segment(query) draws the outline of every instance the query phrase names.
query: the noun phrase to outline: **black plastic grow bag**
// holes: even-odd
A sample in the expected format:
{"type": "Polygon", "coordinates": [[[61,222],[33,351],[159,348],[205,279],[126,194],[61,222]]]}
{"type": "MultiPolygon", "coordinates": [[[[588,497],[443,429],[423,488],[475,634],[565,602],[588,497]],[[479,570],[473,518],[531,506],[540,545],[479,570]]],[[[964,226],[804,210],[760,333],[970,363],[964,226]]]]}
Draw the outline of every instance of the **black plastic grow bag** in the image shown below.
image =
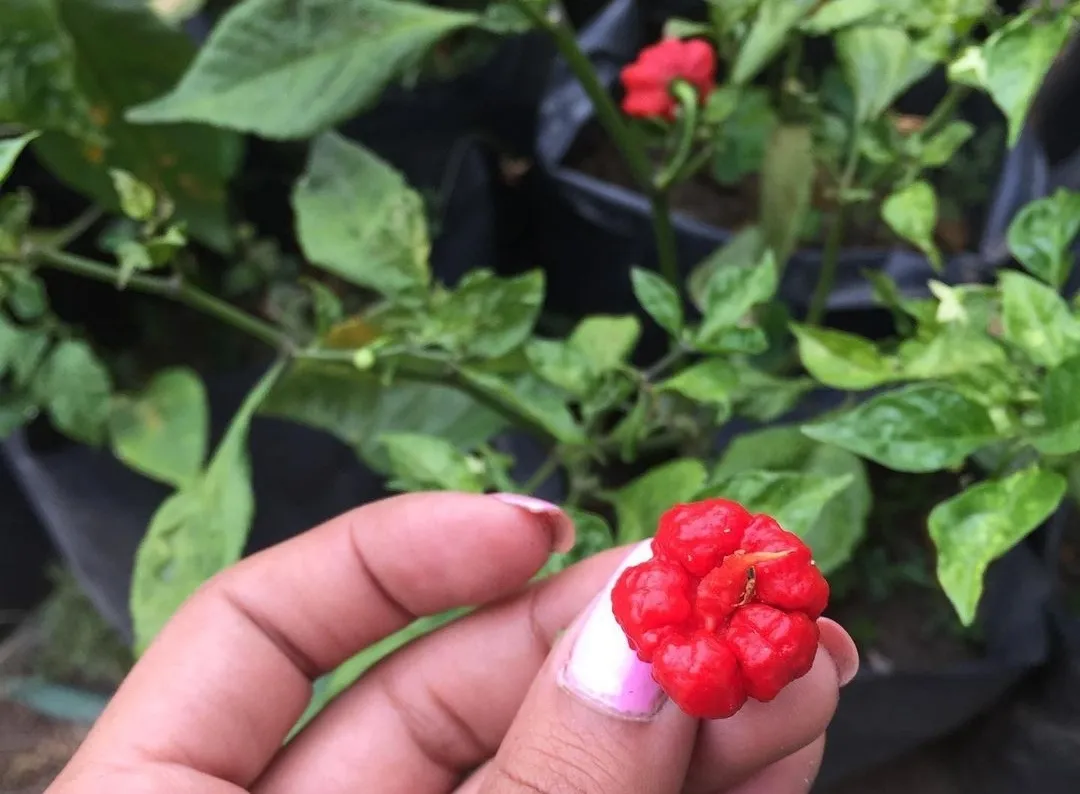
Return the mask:
{"type": "MultiPolygon", "coordinates": [[[[658,267],[647,201],[644,195],[570,168],[565,159],[593,116],[592,104],[564,61],[556,61],[540,113],[536,149],[542,174],[534,180],[533,210],[537,230],[528,255],[542,262],[549,275],[551,296],[559,309],[573,315],[595,312],[633,312],[636,308],[629,280],[630,266],[658,267]]],[[[853,248],[842,251],[836,281],[828,303],[829,311],[861,311],[876,305],[863,271],[880,271],[895,280],[904,295],[926,296],[928,279],[935,278],[954,283],[981,280],[987,270],[977,253],[960,254],[947,260],[943,274],[935,273],[927,259],[916,252],[898,247],[889,249],[853,248]]],[[[669,3],[658,7],[633,0],[615,0],[582,31],[578,40],[605,85],[614,88],[620,71],[648,41],[645,37],[654,15],[674,6],[669,3]]],[[[683,274],[732,237],[732,232],[675,212],[672,219],[677,239],[679,265],[683,274]]],[[[796,316],[806,311],[822,265],[820,250],[799,249],[785,269],[779,294],[796,316]]]]}
{"type": "MultiPolygon", "coordinates": [[[[12,436],[2,447],[1,464],[5,459],[38,519],[92,602],[110,624],[130,640],[129,587],[136,551],[155,510],[172,490],[129,470],[108,451],[58,439],[47,425],[39,424],[12,436]],[[35,444],[34,435],[48,435],[51,444],[35,444]]],[[[351,509],[390,495],[383,476],[364,465],[353,449],[327,433],[281,419],[255,415],[248,440],[256,508],[246,554],[277,544],[351,509]]],[[[211,414],[211,436],[214,446],[262,370],[206,378],[211,414]]],[[[515,477],[526,480],[546,458],[545,449],[532,439],[514,432],[496,437],[492,446],[516,458],[515,477]]],[[[536,495],[559,501],[562,485],[556,480],[548,480],[536,495]]]]}
{"type": "Polygon", "coordinates": [[[898,671],[884,676],[865,669],[842,691],[838,709],[828,730],[825,757],[818,781],[822,787],[857,774],[958,729],[997,704],[1007,692],[1046,660],[1051,645],[1048,613],[1050,582],[1036,556],[1026,546],[1019,546],[991,566],[979,612],[979,623],[985,643],[985,657],[949,668],[915,672],[898,671]]]}

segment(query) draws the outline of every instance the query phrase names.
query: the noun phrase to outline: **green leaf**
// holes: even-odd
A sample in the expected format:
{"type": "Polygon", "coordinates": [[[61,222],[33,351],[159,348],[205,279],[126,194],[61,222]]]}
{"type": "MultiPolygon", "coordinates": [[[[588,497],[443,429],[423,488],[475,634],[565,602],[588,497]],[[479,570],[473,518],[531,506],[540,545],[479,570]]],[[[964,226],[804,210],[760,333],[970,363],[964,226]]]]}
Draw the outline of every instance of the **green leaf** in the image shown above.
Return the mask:
{"type": "Polygon", "coordinates": [[[0,28],[0,51],[4,56],[0,63],[0,120],[13,121],[32,129],[61,131],[100,144],[101,135],[92,117],[90,105],[76,80],[77,63],[74,43],[58,17],[56,0],[4,0],[3,24],[0,28]]]}
{"type": "Polygon", "coordinates": [[[191,67],[171,92],[130,112],[129,119],[141,122],[195,121],[276,139],[308,137],[328,128],[374,104],[388,84],[417,65],[430,47],[452,31],[477,23],[478,16],[400,0],[245,0],[224,14],[191,67]]]}
{"type": "Polygon", "coordinates": [[[1024,274],[1005,270],[1001,274],[1003,338],[1024,351],[1038,364],[1051,367],[1080,352],[1080,324],[1072,315],[1065,301],[1055,290],[1024,274]]]}
{"type": "Polygon", "coordinates": [[[739,49],[729,79],[736,84],[750,83],[780,50],[799,21],[817,5],[817,0],[762,0],[747,36],[739,49]]]}
{"type": "Polygon", "coordinates": [[[1067,14],[1057,13],[1037,19],[1032,11],[1028,11],[1016,17],[992,34],[983,45],[982,52],[985,68],[985,88],[1008,120],[1008,147],[1014,146],[1024,125],[1031,104],[1049,69],[1068,39],[1073,23],[1067,14]]]}
{"type": "MultiPolygon", "coordinates": [[[[704,319],[698,331],[698,339],[708,340],[725,330],[741,325],[750,311],[755,305],[768,301],[776,292],[778,281],[778,274],[775,260],[771,252],[767,252],[756,265],[746,266],[731,265],[714,269],[705,293],[704,319]]],[[[706,261],[703,267],[709,267],[706,261]]]]}
{"type": "Polygon", "coordinates": [[[898,351],[900,375],[906,380],[924,380],[948,378],[988,366],[1007,366],[1007,355],[1001,344],[991,337],[981,328],[966,324],[949,323],[928,338],[909,339],[903,342],[898,351]]]}
{"type": "Polygon", "coordinates": [[[747,365],[737,365],[737,388],[733,396],[736,410],[741,415],[758,422],[772,422],[791,411],[805,394],[817,386],[811,378],[785,378],[774,376],[747,365]]]}
{"type": "Polygon", "coordinates": [[[189,484],[165,500],[155,513],[137,552],[131,586],[130,604],[136,650],[141,654],[179,607],[202,583],[240,559],[246,543],[255,508],[246,443],[251,420],[282,372],[284,364],[277,364],[268,371],[252,389],[231,421],[226,433],[205,470],[189,484]]]}
{"type": "Polygon", "coordinates": [[[761,230],[754,225],[739,231],[723,246],[715,250],[704,260],[696,266],[687,281],[687,288],[694,305],[703,310],[705,306],[713,276],[721,269],[738,266],[744,266],[746,262],[758,262],[765,255],[766,247],[761,230]]]}
{"type": "Polygon", "coordinates": [[[642,307],[654,320],[672,336],[676,336],[681,332],[684,322],[682,303],[677,290],[663,277],[652,271],[636,267],[631,270],[631,280],[635,296],[642,307]]]}
{"type": "Polygon", "coordinates": [[[738,385],[738,372],[730,362],[721,358],[705,359],[690,366],[659,384],[658,389],[662,391],[671,391],[680,394],[693,401],[705,404],[716,404],[730,407],[733,395],[738,385]]]}
{"type": "Polygon", "coordinates": [[[1022,208],[1010,224],[1007,235],[1010,251],[1029,273],[1058,289],[1064,285],[1074,264],[1074,260],[1070,247],[1080,230],[1080,193],[1059,189],[1051,195],[1031,202],[1022,208]]]}
{"type": "Polygon", "coordinates": [[[184,72],[197,47],[183,31],[170,28],[150,11],[142,0],[53,0],[56,16],[74,44],[78,85],[93,107],[91,112],[105,143],[89,143],[60,133],[46,132],[32,146],[49,170],[70,186],[114,211],[121,207],[109,170],[124,170],[172,201],[177,218],[185,221],[191,235],[216,248],[227,250],[232,238],[226,206],[226,186],[240,159],[241,141],[235,134],[205,126],[175,125],[144,127],[124,122],[124,110],[165,90],[184,72]]]}
{"type": "Polygon", "coordinates": [[[411,433],[399,433],[382,436],[382,442],[387,448],[391,471],[397,479],[395,486],[401,490],[418,491],[433,489],[479,493],[484,490],[483,466],[446,440],[437,437],[411,433]]]}
{"type": "Polygon", "coordinates": [[[637,318],[629,315],[623,316],[596,315],[582,320],[572,333],[568,342],[585,356],[596,373],[603,373],[617,369],[624,364],[636,346],[640,335],[640,324],[637,318]]]}
{"type": "Polygon", "coordinates": [[[919,159],[923,166],[930,168],[940,167],[950,162],[959,150],[974,134],[975,127],[966,121],[954,120],[930,138],[924,141],[920,138],[916,144],[919,154],[919,159]]]}
{"type": "Polygon", "coordinates": [[[542,378],[576,396],[585,396],[594,383],[596,375],[588,358],[580,350],[564,341],[558,340],[534,339],[529,341],[525,349],[526,356],[534,372],[542,378]]]}
{"type": "Polygon", "coordinates": [[[558,441],[566,444],[579,445],[588,443],[584,431],[571,412],[562,395],[549,389],[541,388],[544,384],[526,377],[512,381],[487,373],[462,367],[458,372],[463,381],[478,392],[500,403],[510,405],[558,441]]]}
{"type": "Polygon", "coordinates": [[[720,482],[737,474],[755,469],[776,472],[786,472],[830,478],[850,478],[848,485],[825,503],[816,521],[798,533],[811,548],[818,566],[826,576],[847,562],[864,536],[872,501],[872,496],[865,465],[855,455],[836,447],[817,443],[803,434],[796,426],[780,426],[738,436],[726,449],[713,474],[713,482],[720,482]]]}
{"type": "Polygon", "coordinates": [[[986,409],[972,400],[950,389],[938,385],[920,384],[879,395],[838,416],[802,427],[804,432],[815,440],[835,445],[897,471],[919,473],[955,468],[977,449],[998,439],[999,433],[986,409]]]}
{"type": "Polygon", "coordinates": [[[934,241],[934,232],[936,227],[938,214],[937,197],[933,187],[927,182],[920,180],[893,192],[884,201],[881,208],[881,216],[895,234],[912,244],[926,255],[937,270],[941,270],[943,264],[941,255],[934,241]]]}
{"type": "Polygon", "coordinates": [[[790,327],[797,339],[800,358],[807,371],[822,384],[845,390],[860,391],[873,388],[896,379],[898,374],[892,359],[883,353],[870,340],[840,331],[792,323],[790,327]]]}
{"type": "Polygon", "coordinates": [[[87,343],[77,340],[66,340],[56,346],[45,361],[34,382],[34,392],[47,408],[50,417],[56,428],[75,439],[90,444],[99,444],[104,440],[110,409],[112,382],[110,375],[87,343]]]}
{"type": "Polygon", "coordinates": [[[716,125],[713,147],[715,152],[711,165],[711,172],[714,179],[725,185],[736,185],[747,176],[758,172],[763,164],[767,143],[779,120],[770,95],[766,90],[753,87],[743,87],[737,91],[726,91],[722,88],[713,93],[705,112],[718,120],[712,122],[716,125]]]}
{"type": "Polygon", "coordinates": [[[903,30],[893,27],[874,27],[868,26],[843,30],[835,38],[839,59],[847,82],[854,92],[856,122],[865,122],[878,118],[904,91],[929,72],[934,63],[920,55],[914,42],[903,30]]]}
{"type": "Polygon", "coordinates": [[[668,462],[652,469],[611,494],[617,517],[617,539],[620,544],[644,540],[655,533],[660,516],[676,504],[691,500],[704,484],[707,474],[704,464],[700,460],[686,458],[668,462]]]}
{"type": "Polygon", "coordinates": [[[436,343],[447,349],[465,356],[481,358],[498,358],[520,347],[530,337],[543,303],[544,289],[544,271],[532,271],[513,277],[499,277],[487,270],[476,270],[467,274],[447,299],[432,310],[433,320],[428,332],[436,343]]]}
{"type": "Polygon", "coordinates": [[[39,409],[37,401],[30,395],[25,393],[12,393],[5,391],[0,393],[0,440],[5,439],[17,430],[32,421],[38,414],[39,409]]]}
{"type": "Polygon", "coordinates": [[[817,10],[800,26],[801,30],[810,35],[823,35],[879,16],[884,8],[881,0],[830,0],[820,4],[817,10]]]}
{"type": "Polygon", "coordinates": [[[6,180],[14,166],[17,159],[26,146],[40,134],[34,132],[12,138],[0,139],[0,186],[6,180]]]}
{"type": "Polygon", "coordinates": [[[177,25],[195,16],[205,5],[206,0],[149,0],[150,8],[166,22],[172,25],[177,25]]]}
{"type": "Polygon", "coordinates": [[[129,173],[120,169],[111,169],[109,173],[118,197],[121,210],[128,217],[138,221],[147,221],[153,216],[156,205],[156,197],[152,189],[129,173]]]}
{"type": "Polygon", "coordinates": [[[149,477],[182,488],[190,484],[201,470],[206,456],[209,430],[209,409],[205,389],[197,374],[187,369],[178,368],[161,371],[137,398],[118,398],[110,418],[111,445],[116,457],[132,468],[149,477]]]}
{"type": "Polygon", "coordinates": [[[973,623],[983,588],[983,577],[990,564],[1020,542],[1054,512],[1066,492],[1066,479],[1055,472],[1038,468],[1029,468],[1003,479],[983,482],[938,505],[929,516],[929,532],[938,552],[937,572],[939,581],[965,626],[973,623]]]}
{"type": "Polygon", "coordinates": [[[724,498],[738,502],[754,513],[764,513],[773,517],[782,527],[804,539],[811,534],[827,505],[853,483],[851,474],[833,476],[809,473],[762,471],[751,470],[737,473],[712,484],[695,498],[724,498]]]}
{"type": "Polygon", "coordinates": [[[776,127],[766,149],[760,181],[760,211],[761,227],[766,243],[772,251],[777,263],[786,263],[797,244],[805,223],[817,170],[814,156],[812,132],[808,126],[785,125],[776,127]]]}
{"type": "Polygon", "coordinates": [[[604,518],[596,514],[564,504],[563,510],[572,520],[576,530],[576,540],[574,548],[566,554],[553,554],[536,578],[541,578],[561,571],[580,561],[588,558],[612,547],[614,543],[614,534],[604,518]]]}
{"type": "Polygon", "coordinates": [[[297,234],[303,251],[312,262],[354,284],[371,288],[388,295],[428,285],[430,278],[428,262],[430,243],[421,197],[409,188],[400,174],[365,148],[334,133],[326,133],[313,142],[307,168],[294,189],[292,200],[296,216],[297,234]]]}
{"type": "Polygon", "coordinates": [[[260,413],[293,421],[328,432],[355,449],[374,468],[385,473],[389,468],[389,460],[380,438],[391,433],[417,433],[442,438],[459,448],[471,449],[484,442],[507,425],[504,419],[463,392],[449,386],[398,381],[384,387],[374,374],[356,371],[352,367],[313,362],[300,362],[292,365],[272,390],[260,408],[260,413]]]}
{"type": "Polygon", "coordinates": [[[1045,423],[1039,434],[1031,443],[1045,455],[1068,455],[1080,450],[1080,357],[1072,357],[1047,372],[1042,389],[1042,406],[1045,423]]]}

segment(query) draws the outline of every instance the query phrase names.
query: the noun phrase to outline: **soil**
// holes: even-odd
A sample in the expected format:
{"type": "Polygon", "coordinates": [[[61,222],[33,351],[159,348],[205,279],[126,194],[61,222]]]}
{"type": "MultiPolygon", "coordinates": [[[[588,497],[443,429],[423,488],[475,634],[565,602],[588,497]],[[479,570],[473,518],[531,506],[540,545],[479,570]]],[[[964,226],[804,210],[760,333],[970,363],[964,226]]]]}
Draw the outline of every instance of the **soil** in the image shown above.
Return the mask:
{"type": "Polygon", "coordinates": [[[0,700],[0,794],[39,794],[44,791],[68,761],[84,738],[88,730],[86,726],[52,720],[14,703],[0,700]]]}
{"type": "MultiPolygon", "coordinates": [[[[754,173],[735,186],[724,185],[710,178],[707,171],[701,171],[695,177],[674,187],[671,192],[671,203],[674,208],[698,220],[723,229],[737,231],[756,222],[760,197],[758,176],[754,173]]],[[[636,191],[635,181],[621,157],[598,126],[593,124],[584,129],[567,157],[567,163],[570,167],[612,184],[636,191]]],[[[878,216],[876,205],[868,203],[858,207],[870,211],[860,212],[848,223],[849,230],[845,236],[847,245],[858,247],[908,246],[896,238],[878,216]]],[[[967,249],[971,234],[964,221],[943,216],[937,230],[938,244],[945,253],[957,253],[967,249]]],[[[824,200],[815,198],[815,210],[822,211],[828,208],[824,200]]],[[[819,246],[822,241],[820,232],[809,239],[819,246]]]]}
{"type": "Polygon", "coordinates": [[[847,627],[859,646],[861,657],[870,668],[883,673],[899,670],[910,671],[944,668],[980,656],[977,636],[960,625],[950,604],[936,580],[934,548],[926,529],[926,517],[935,504],[957,492],[963,481],[950,473],[925,476],[900,475],[875,467],[870,470],[875,502],[868,524],[870,532],[850,564],[829,577],[835,594],[827,614],[847,627]]]}

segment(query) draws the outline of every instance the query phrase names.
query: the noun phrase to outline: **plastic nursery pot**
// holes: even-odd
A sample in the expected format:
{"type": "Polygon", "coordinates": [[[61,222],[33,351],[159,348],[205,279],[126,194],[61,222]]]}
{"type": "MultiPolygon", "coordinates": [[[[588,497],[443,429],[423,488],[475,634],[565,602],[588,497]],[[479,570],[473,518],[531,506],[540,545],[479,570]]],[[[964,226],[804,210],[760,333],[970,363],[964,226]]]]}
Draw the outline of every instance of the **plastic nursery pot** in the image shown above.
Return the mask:
{"type": "MultiPolygon", "coordinates": [[[[549,275],[549,293],[561,310],[574,315],[596,312],[632,312],[636,308],[628,273],[631,266],[657,267],[647,199],[640,193],[603,180],[569,166],[568,157],[593,120],[592,105],[566,64],[557,60],[542,106],[537,137],[537,158],[541,174],[533,183],[537,236],[528,253],[542,261],[549,275]]],[[[978,280],[984,268],[975,253],[960,254],[947,261],[944,274],[936,274],[924,256],[898,246],[890,249],[853,248],[842,251],[836,285],[827,305],[830,311],[862,311],[875,305],[863,270],[885,272],[909,296],[925,295],[927,279],[936,278],[954,282],[978,280]]],[[[619,72],[651,39],[647,30],[657,26],[653,16],[688,4],[668,4],[659,10],[632,0],[615,0],[582,31],[578,40],[605,85],[615,88],[619,72]]],[[[686,273],[715,249],[731,239],[732,232],[674,211],[673,215],[680,269],[686,273]]],[[[799,250],[785,269],[779,295],[797,316],[806,311],[823,262],[820,250],[799,250]]]]}
{"type": "Polygon", "coordinates": [[[33,609],[52,589],[45,570],[54,553],[41,525],[17,484],[8,466],[0,458],[0,535],[4,543],[4,552],[0,557],[0,640],[17,625],[24,612],[33,609]]]}
{"type": "MultiPolygon", "coordinates": [[[[154,512],[171,490],[138,474],[117,461],[109,451],[67,442],[41,421],[12,436],[1,448],[15,479],[60,554],[103,617],[129,640],[132,636],[128,603],[135,553],[154,512]]],[[[348,510],[390,495],[382,476],[363,464],[354,450],[329,434],[278,418],[255,416],[248,438],[256,512],[246,550],[248,554],[286,540],[348,510]]],[[[205,378],[211,411],[211,444],[218,444],[228,422],[263,370],[256,370],[205,378]]],[[[530,438],[508,433],[494,439],[491,446],[516,458],[518,481],[524,481],[544,460],[547,452],[530,438]]],[[[536,495],[558,501],[562,485],[551,479],[536,495]]]]}
{"type": "MultiPolygon", "coordinates": [[[[1015,147],[1007,154],[980,244],[980,253],[989,265],[999,266],[1010,263],[1011,257],[1007,242],[1008,227],[1016,213],[1030,202],[1050,195],[1060,188],[1080,191],[1080,62],[1080,47],[1074,37],[1058,58],[1033,102],[1027,123],[1015,147]]],[[[1066,286],[1068,293],[1080,288],[1080,270],[1074,269],[1066,286]]]]}
{"type": "Polygon", "coordinates": [[[979,612],[979,622],[984,642],[984,656],[946,668],[921,671],[897,671],[887,674],[873,673],[866,665],[841,694],[838,709],[828,731],[825,758],[816,784],[822,788],[867,770],[958,729],[997,704],[1009,690],[1045,661],[1051,644],[1048,617],[1050,582],[1037,557],[1026,546],[1018,546],[991,566],[979,612]]]}

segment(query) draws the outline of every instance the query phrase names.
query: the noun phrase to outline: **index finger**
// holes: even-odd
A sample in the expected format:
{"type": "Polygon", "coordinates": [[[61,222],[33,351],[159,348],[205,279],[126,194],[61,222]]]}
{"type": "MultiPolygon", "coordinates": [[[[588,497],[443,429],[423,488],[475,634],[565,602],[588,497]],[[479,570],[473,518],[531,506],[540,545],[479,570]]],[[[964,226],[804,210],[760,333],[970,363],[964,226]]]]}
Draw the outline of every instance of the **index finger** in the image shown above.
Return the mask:
{"type": "Polygon", "coordinates": [[[564,546],[573,533],[568,519],[553,506],[531,501],[523,509],[494,496],[443,493],[400,496],[362,507],[245,561],[208,582],[176,614],[125,681],[66,773],[75,774],[88,763],[127,766],[147,762],[178,764],[246,788],[273,757],[309,702],[312,681],[374,642],[408,625],[416,616],[496,600],[520,588],[542,566],[555,545],[564,546]]]}

